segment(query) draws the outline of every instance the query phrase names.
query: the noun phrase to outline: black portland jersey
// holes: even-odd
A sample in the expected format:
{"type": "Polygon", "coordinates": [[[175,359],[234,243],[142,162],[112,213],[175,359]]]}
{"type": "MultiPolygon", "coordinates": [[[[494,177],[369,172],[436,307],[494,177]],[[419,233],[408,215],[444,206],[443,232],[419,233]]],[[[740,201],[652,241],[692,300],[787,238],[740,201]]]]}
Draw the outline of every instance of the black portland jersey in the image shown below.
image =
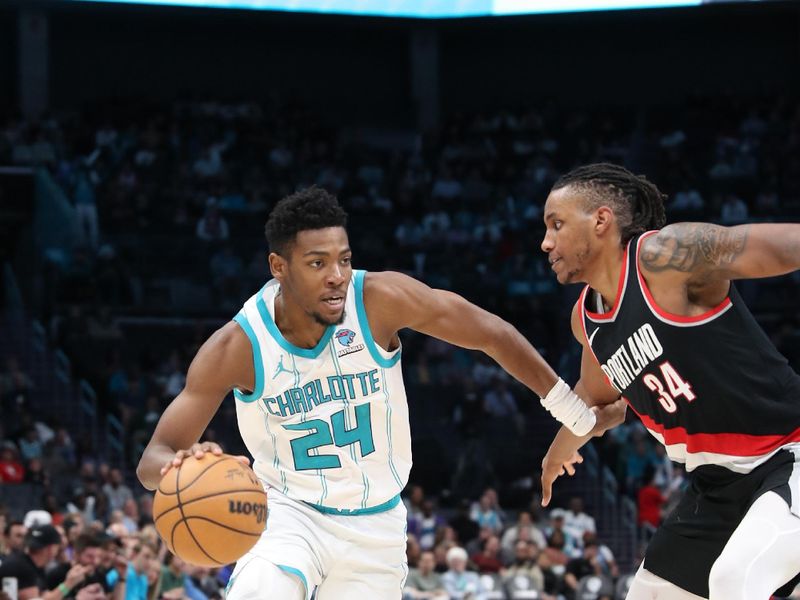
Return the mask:
{"type": "Polygon", "coordinates": [[[606,314],[596,306],[598,295],[587,286],[580,297],[583,329],[590,347],[612,386],[620,392],[651,433],[664,444],[671,459],[685,464],[688,472],[705,465],[718,465],[739,473],[749,472],[783,446],[800,441],[800,379],[759,326],[732,284],[728,296],[715,308],[701,315],[690,317],[672,315],[656,305],[639,270],[637,258],[642,240],[657,232],[649,232],[631,240],[626,249],[615,306],[606,314]]]}

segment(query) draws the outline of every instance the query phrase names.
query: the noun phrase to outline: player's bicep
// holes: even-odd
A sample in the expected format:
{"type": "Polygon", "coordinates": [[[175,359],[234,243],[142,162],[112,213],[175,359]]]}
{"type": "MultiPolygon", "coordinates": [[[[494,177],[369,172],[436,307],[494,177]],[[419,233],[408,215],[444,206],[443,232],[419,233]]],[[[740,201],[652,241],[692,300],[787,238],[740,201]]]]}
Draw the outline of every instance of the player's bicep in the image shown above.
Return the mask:
{"type": "Polygon", "coordinates": [[[472,349],[485,349],[493,337],[507,325],[502,319],[482,309],[455,293],[430,287],[414,279],[398,273],[374,274],[369,313],[374,305],[378,317],[375,323],[386,324],[393,331],[408,328],[461,347],[472,349]]]}
{"type": "Polygon", "coordinates": [[[652,274],[662,273],[699,283],[709,280],[726,280],[775,276],[790,272],[800,267],[800,224],[763,224],[726,227],[705,223],[678,223],[666,227],[657,234],[647,238],[643,243],[639,260],[643,269],[652,274]]]}

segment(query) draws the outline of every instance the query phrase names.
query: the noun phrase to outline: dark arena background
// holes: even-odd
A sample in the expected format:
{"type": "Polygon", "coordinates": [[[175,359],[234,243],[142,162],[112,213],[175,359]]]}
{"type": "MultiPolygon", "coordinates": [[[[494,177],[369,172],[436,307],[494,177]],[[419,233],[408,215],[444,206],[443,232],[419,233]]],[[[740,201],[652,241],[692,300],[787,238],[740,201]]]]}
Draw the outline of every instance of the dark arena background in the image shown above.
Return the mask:
{"type": "MultiPolygon", "coordinates": [[[[649,178],[668,194],[667,221],[700,220],[723,224],[800,220],[800,6],[795,2],[672,2],[675,6],[632,8],[633,2],[371,2],[267,2],[254,11],[238,1],[236,8],[22,0],[0,4],[0,498],[0,556],[18,548],[24,529],[51,522],[62,530],[65,544],[48,572],[49,590],[64,581],[81,532],[100,535],[107,570],[115,560],[128,560],[148,576],[147,598],[221,598],[231,568],[211,570],[180,564],[162,550],[143,564],[139,541],[157,538],[151,522],[151,499],[135,478],[135,467],[164,407],[183,388],[187,365],[207,335],[230,319],[269,277],[263,228],[268,212],[281,197],[314,183],[335,193],[350,215],[349,230],[356,268],[405,271],[435,287],[453,290],[513,323],[571,385],[579,376],[580,348],[571,335],[568,316],[581,288],[558,286],[541,249],[543,203],[555,178],[577,165],[604,160],[619,163],[649,178]]],[[[651,535],[687,481],[635,418],[589,445],[576,477],[557,480],[550,508],[540,508],[540,463],[557,427],[535,397],[482,355],[404,331],[403,363],[412,425],[414,465],[404,497],[409,508],[408,559],[413,569],[423,550],[434,550],[437,571],[445,573],[447,550],[462,545],[490,591],[460,598],[620,599],[651,535]]],[[[738,288],[766,332],[797,371],[800,366],[800,272],[783,278],[739,282],[738,288]]],[[[232,453],[243,453],[232,397],[226,400],[204,436],[232,453]]]]}

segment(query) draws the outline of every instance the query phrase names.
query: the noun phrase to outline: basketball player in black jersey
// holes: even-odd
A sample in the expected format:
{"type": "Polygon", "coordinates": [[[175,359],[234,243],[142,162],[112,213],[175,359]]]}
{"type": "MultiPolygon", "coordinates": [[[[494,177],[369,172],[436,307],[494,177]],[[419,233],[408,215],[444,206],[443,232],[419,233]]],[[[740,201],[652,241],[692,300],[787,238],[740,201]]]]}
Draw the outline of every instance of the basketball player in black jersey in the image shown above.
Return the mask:
{"type": "MultiPolygon", "coordinates": [[[[800,224],[755,224],[727,228],[705,223],[682,223],[665,226],[664,197],[652,183],[612,164],[595,164],[576,169],[557,181],[545,204],[546,233],[542,246],[560,283],[587,283],[572,313],[572,331],[583,347],[581,378],[574,390],[590,404],[600,405],[624,399],[673,460],[685,464],[692,483],[678,507],[668,516],[651,541],[627,598],[631,600],[678,600],[704,598],[715,600],[765,600],[777,591],[788,596],[800,572],[800,380],[755,321],[736,290],[733,280],[782,275],[800,269],[800,224]]],[[[543,504],[549,502],[552,484],[575,451],[587,441],[562,428],[543,461],[543,504]]]]}

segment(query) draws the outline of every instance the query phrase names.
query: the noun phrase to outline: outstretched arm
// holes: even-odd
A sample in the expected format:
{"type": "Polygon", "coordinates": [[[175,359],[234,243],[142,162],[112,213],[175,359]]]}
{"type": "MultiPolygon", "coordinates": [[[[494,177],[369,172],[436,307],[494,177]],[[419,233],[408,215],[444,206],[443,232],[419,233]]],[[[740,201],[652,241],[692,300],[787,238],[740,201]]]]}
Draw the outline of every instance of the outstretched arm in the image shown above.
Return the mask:
{"type": "Polygon", "coordinates": [[[717,281],[778,276],[800,269],[800,224],[757,224],[726,227],[705,223],[680,223],[667,226],[643,242],[640,263],[645,270],[651,273],[669,272],[689,283],[704,283],[709,280],[717,281]]]}
{"type": "Polygon", "coordinates": [[[179,466],[183,458],[194,454],[200,458],[206,450],[221,454],[219,446],[197,443],[225,397],[234,388],[252,390],[254,381],[253,360],[249,340],[236,323],[230,322],[214,333],[198,352],[189,369],[185,388],[172,402],[163,413],[137,467],[137,476],[144,487],[151,490],[155,489],[169,466],[179,466]]]}
{"type": "Polygon", "coordinates": [[[396,272],[368,273],[365,282],[365,305],[376,340],[389,340],[400,329],[409,328],[464,348],[480,350],[492,358],[506,371],[541,397],[545,396],[558,380],[557,375],[532,345],[511,325],[499,317],[478,307],[455,293],[431,288],[412,278],[396,272]]]}

